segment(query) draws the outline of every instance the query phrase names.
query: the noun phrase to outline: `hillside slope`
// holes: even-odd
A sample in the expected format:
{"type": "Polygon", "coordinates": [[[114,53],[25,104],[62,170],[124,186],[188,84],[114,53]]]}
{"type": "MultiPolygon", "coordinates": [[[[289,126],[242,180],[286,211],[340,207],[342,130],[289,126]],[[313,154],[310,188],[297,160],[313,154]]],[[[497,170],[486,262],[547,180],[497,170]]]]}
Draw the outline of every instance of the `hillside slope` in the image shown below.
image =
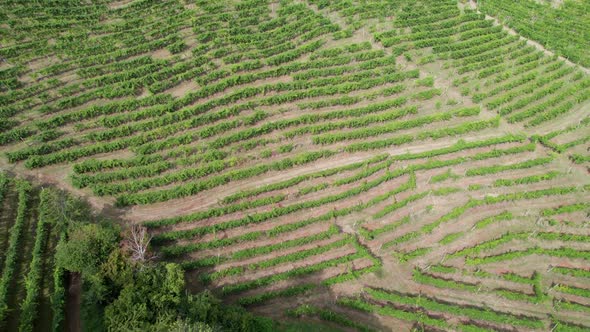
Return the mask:
{"type": "Polygon", "coordinates": [[[435,328],[446,330],[536,330],[590,328],[590,233],[588,228],[590,191],[590,78],[585,70],[529,45],[525,39],[460,2],[432,0],[348,1],[179,1],[138,0],[134,1],[53,2],[42,5],[27,1],[4,1],[2,33],[0,96],[2,167],[87,197],[96,209],[114,217],[147,226],[160,259],[181,263],[191,290],[212,289],[226,300],[269,316],[328,320],[352,329],[435,328]]]}

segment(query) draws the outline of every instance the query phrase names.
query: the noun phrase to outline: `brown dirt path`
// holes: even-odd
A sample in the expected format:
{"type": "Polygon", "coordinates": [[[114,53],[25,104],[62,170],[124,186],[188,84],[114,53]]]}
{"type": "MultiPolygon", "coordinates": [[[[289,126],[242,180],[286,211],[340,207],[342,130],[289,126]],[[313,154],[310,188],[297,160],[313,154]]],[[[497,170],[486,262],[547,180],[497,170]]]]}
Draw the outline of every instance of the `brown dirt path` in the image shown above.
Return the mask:
{"type": "Polygon", "coordinates": [[[66,315],[65,324],[67,331],[72,332],[76,332],[81,331],[81,319],[80,310],[81,304],[82,282],[81,275],[77,273],[71,273],[69,276],[68,285],[69,285],[67,293],[66,304],[66,315]]]}

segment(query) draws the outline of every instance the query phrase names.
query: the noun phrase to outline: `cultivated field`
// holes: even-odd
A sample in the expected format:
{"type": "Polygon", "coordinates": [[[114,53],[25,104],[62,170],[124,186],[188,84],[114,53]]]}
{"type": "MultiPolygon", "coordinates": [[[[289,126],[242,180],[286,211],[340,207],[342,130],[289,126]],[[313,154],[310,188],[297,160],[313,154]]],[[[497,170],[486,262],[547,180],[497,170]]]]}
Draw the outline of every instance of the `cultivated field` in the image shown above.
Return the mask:
{"type": "MultiPolygon", "coordinates": [[[[346,330],[580,331],[590,329],[590,76],[589,72],[590,2],[505,1],[399,0],[382,1],[288,0],[278,1],[140,0],[115,2],[102,0],[53,2],[1,1],[0,92],[1,168],[37,184],[51,184],[88,200],[97,213],[149,228],[158,259],[181,264],[191,292],[209,288],[228,302],[241,305],[256,313],[278,319],[321,321],[346,330]]],[[[44,204],[54,204],[63,193],[29,188],[23,180],[2,180],[0,327],[31,329],[34,323],[21,318],[21,310],[37,310],[36,329],[62,312],[49,309],[48,294],[57,292],[51,279],[64,277],[51,269],[52,249],[62,232],[43,216],[44,204]],[[39,273],[45,286],[23,286],[16,280],[39,273]],[[30,297],[41,297],[36,306],[26,307],[30,297]],[[39,205],[35,211],[21,204],[39,205]],[[8,259],[17,251],[16,264],[8,259]]]]}

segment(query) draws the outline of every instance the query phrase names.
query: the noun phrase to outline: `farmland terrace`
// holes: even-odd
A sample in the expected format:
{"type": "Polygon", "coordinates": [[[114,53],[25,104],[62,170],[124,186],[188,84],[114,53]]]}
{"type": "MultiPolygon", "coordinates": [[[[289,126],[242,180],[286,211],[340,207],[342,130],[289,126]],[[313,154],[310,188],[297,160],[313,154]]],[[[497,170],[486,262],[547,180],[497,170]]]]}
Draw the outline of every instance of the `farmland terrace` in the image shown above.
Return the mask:
{"type": "MultiPolygon", "coordinates": [[[[541,1],[509,1],[393,0],[387,1],[283,0],[211,1],[207,0],[63,1],[42,2],[1,0],[0,132],[1,168],[35,183],[52,184],[88,200],[96,212],[148,228],[158,259],[181,264],[190,290],[210,289],[229,303],[241,305],[260,315],[281,319],[322,321],[347,330],[364,330],[565,331],[590,329],[590,78],[589,73],[590,3],[568,0],[559,6],[541,1]]],[[[24,239],[34,246],[35,236],[48,238],[33,214],[7,207],[25,203],[25,183],[1,184],[3,198],[1,264],[11,246],[7,230],[15,223],[34,231],[24,239]]],[[[24,292],[0,296],[16,309],[26,296],[24,292]]],[[[19,325],[17,309],[1,317],[10,327],[19,325]]],[[[40,191],[34,204],[54,204],[56,198],[40,191]]],[[[61,233],[51,228],[49,251],[61,233]]],[[[25,262],[15,275],[36,267],[25,262]]],[[[29,261],[34,253],[24,252],[19,260],[29,261]]]]}

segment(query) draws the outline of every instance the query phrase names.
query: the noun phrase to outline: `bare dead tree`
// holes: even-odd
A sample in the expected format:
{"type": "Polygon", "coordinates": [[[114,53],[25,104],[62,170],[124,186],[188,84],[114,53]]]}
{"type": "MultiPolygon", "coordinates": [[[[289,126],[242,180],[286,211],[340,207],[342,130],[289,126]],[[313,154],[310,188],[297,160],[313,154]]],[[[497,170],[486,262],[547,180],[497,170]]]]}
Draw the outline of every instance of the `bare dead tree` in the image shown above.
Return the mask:
{"type": "Polygon", "coordinates": [[[150,253],[148,249],[152,236],[148,233],[146,228],[142,226],[138,225],[133,225],[130,229],[127,239],[128,248],[131,254],[132,260],[137,262],[144,263],[155,258],[150,253]]]}

